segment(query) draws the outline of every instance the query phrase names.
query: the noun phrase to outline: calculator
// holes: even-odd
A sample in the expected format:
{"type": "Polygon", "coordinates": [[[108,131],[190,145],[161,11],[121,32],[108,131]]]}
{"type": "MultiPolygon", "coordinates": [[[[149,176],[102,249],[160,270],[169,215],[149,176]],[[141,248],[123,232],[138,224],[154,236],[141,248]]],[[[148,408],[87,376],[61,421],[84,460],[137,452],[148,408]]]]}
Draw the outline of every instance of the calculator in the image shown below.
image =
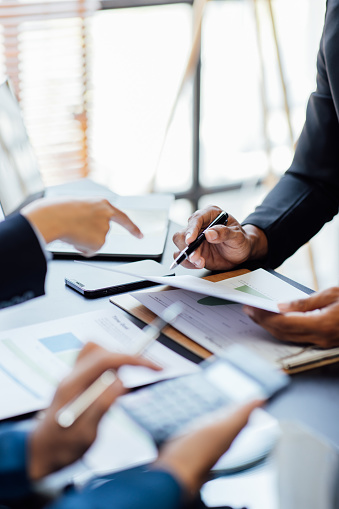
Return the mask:
{"type": "Polygon", "coordinates": [[[126,395],[119,399],[121,405],[127,414],[151,435],[157,445],[161,445],[165,441],[173,436],[184,432],[191,424],[213,416],[215,412],[221,410],[230,405],[243,403],[255,399],[268,399],[289,384],[289,377],[282,371],[275,368],[250,350],[241,346],[236,345],[229,348],[222,357],[214,357],[200,364],[201,370],[197,373],[159,382],[126,395]]]}

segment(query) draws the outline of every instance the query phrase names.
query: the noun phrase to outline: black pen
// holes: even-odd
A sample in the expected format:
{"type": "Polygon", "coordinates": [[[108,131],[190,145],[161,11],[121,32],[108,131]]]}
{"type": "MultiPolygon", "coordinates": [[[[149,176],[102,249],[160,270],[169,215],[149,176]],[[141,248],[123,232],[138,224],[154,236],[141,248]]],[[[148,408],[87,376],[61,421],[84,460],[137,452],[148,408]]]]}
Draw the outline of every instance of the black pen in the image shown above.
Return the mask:
{"type": "Polygon", "coordinates": [[[170,270],[180,264],[192,254],[202,243],[205,239],[205,232],[210,228],[214,226],[219,224],[226,225],[228,221],[228,212],[223,211],[199,234],[195,241],[188,245],[178,256],[174,261],[170,267],[170,270]]]}

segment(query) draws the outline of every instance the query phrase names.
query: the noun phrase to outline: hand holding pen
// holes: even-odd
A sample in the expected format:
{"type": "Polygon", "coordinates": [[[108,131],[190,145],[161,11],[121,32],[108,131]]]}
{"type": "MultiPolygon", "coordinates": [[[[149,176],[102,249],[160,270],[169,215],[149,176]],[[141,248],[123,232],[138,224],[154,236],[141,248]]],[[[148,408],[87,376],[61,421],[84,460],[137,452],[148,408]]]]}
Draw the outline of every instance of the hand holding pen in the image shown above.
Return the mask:
{"type": "MultiPolygon", "coordinates": [[[[60,408],[56,414],[56,421],[62,427],[67,428],[73,425],[76,420],[105,392],[107,388],[114,384],[119,379],[115,369],[108,369],[101,374],[96,380],[79,395],[60,408]]],[[[156,318],[143,329],[144,337],[142,341],[136,345],[130,354],[137,357],[130,357],[135,360],[131,364],[137,364],[136,360],[160,335],[163,328],[167,325],[173,322],[182,311],[182,305],[179,303],[174,303],[163,311],[162,315],[156,318]]],[[[147,366],[154,369],[162,369],[151,363],[147,366]]],[[[130,364],[127,360],[124,364],[130,364]]]]}
{"type": "MultiPolygon", "coordinates": [[[[185,240],[188,244],[176,257],[174,261],[170,267],[172,269],[186,260],[195,252],[196,252],[206,239],[206,235],[207,231],[215,226],[220,225],[226,226],[228,221],[228,212],[222,211],[198,234],[194,240],[190,239],[194,238],[195,232],[191,233],[191,231],[186,231],[185,240]]],[[[196,213],[188,220],[191,221],[198,214],[196,213]]]]}
{"type": "Polygon", "coordinates": [[[213,220],[223,212],[219,207],[212,206],[197,211],[189,218],[187,227],[175,234],[173,240],[180,251],[173,254],[176,259],[181,251],[194,243],[200,233],[204,232],[205,238],[201,245],[192,252],[189,257],[182,262],[183,267],[194,269],[200,269],[205,268],[211,270],[219,270],[221,271],[230,270],[248,260],[263,258],[267,255],[267,240],[264,232],[250,224],[242,226],[232,215],[228,214],[227,224],[216,224],[212,226],[213,220]]]}
{"type": "MultiPolygon", "coordinates": [[[[80,458],[95,440],[98,425],[101,419],[116,399],[126,392],[121,381],[117,377],[112,384],[99,384],[105,389],[97,392],[96,399],[88,406],[83,407],[69,427],[62,427],[57,421],[60,410],[68,408],[69,402],[76,402],[81,395],[86,393],[87,389],[93,386],[102,375],[110,370],[116,371],[124,364],[143,366],[157,370],[161,368],[145,358],[122,354],[112,353],[94,343],[87,343],[81,351],[71,372],[59,385],[50,406],[37,421],[37,426],[30,435],[29,444],[29,456],[28,473],[31,480],[35,481],[72,463],[80,458]]],[[[78,412],[79,407],[75,407],[78,412]]]]}

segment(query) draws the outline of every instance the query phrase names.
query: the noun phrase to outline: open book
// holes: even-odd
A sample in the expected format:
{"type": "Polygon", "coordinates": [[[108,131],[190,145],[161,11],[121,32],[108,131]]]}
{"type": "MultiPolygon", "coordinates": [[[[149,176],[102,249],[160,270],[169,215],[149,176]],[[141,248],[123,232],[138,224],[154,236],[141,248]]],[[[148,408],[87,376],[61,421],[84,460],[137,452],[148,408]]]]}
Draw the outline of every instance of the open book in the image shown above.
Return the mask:
{"type": "MultiPolygon", "coordinates": [[[[181,333],[203,347],[209,352],[218,355],[222,354],[225,348],[235,343],[244,345],[274,364],[290,373],[312,368],[321,365],[335,362],[339,360],[339,348],[325,350],[310,346],[298,345],[279,341],[245,315],[239,302],[255,305],[253,301],[262,302],[262,308],[273,310],[277,303],[293,299],[307,297],[306,293],[269,272],[259,269],[259,270],[215,283],[209,281],[209,287],[214,286],[215,290],[214,297],[211,291],[206,295],[181,288],[159,291],[136,292],[132,294],[135,308],[140,303],[157,315],[173,302],[178,300],[184,305],[184,312],[171,324],[181,333]],[[235,291],[244,295],[236,302],[219,298],[224,293],[229,293],[231,300],[235,291]]],[[[110,298],[114,302],[133,314],[133,303],[129,302],[128,308],[123,304],[124,296],[110,298]]],[[[171,277],[170,282],[175,279],[171,277]]]]}

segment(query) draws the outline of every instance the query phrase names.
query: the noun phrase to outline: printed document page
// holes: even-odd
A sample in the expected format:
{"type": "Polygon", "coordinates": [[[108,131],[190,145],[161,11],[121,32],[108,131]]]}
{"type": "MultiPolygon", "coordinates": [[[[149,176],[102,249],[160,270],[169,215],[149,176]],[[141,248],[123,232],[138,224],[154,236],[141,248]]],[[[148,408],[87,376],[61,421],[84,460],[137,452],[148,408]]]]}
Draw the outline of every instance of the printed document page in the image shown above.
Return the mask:
{"type": "MultiPolygon", "coordinates": [[[[48,405],[58,383],[70,370],[79,351],[87,341],[93,341],[113,351],[129,353],[134,350],[145,339],[145,334],[118,309],[112,306],[110,310],[102,310],[6,331],[0,334],[0,384],[7,389],[0,394],[0,419],[26,413],[44,408],[48,405]]],[[[154,371],[141,367],[124,367],[118,372],[126,387],[133,387],[161,379],[197,371],[199,367],[156,341],[147,348],[143,355],[163,367],[163,371],[154,371]]]]}
{"type": "Polygon", "coordinates": [[[213,353],[219,355],[228,347],[235,343],[240,344],[253,350],[258,354],[273,363],[279,364],[279,360],[302,352],[304,348],[288,344],[277,340],[261,327],[253,322],[242,310],[242,305],[215,297],[207,296],[184,290],[178,290],[174,290],[151,292],[135,292],[130,294],[136,299],[157,315],[161,314],[163,310],[173,303],[180,301],[183,305],[183,311],[171,324],[178,330],[213,353]]]}
{"type": "MultiPolygon", "coordinates": [[[[268,272],[262,269],[257,270],[237,277],[227,279],[216,283],[193,276],[178,276],[164,277],[144,276],[144,279],[182,289],[227,300],[244,304],[274,312],[279,312],[277,303],[305,297],[305,293],[268,272]]],[[[116,271],[128,274],[135,275],[127,270],[119,266],[116,271]]]]}

